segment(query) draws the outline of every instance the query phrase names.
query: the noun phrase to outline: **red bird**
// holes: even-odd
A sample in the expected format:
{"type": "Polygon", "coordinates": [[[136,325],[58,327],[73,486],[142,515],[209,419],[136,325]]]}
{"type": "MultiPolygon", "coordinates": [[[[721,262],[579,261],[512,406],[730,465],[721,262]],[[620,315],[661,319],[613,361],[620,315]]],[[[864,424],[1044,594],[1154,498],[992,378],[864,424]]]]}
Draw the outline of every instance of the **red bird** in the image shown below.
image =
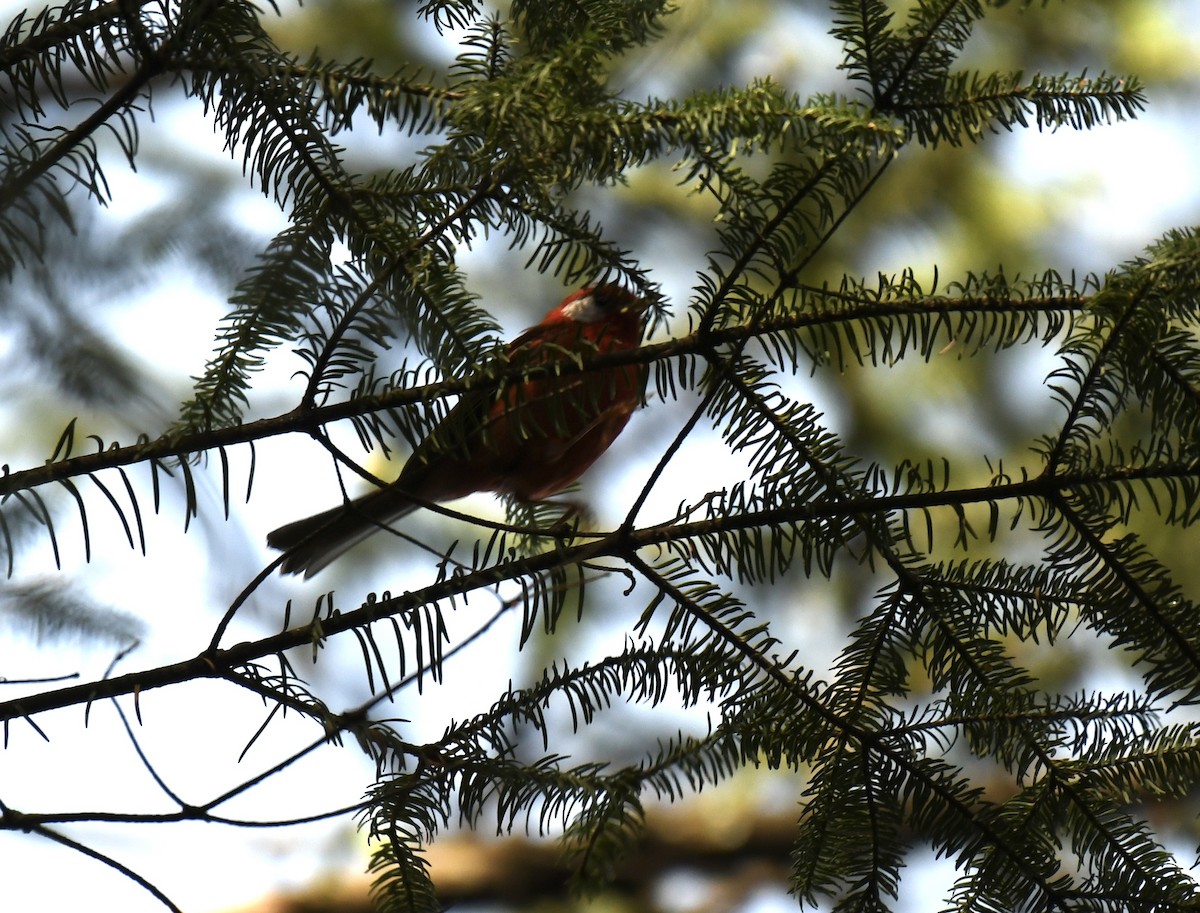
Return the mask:
{"type": "MultiPolygon", "coordinates": [[[[641,400],[646,376],[644,367],[625,365],[572,373],[560,378],[548,373],[530,380],[512,379],[497,389],[466,393],[414,452],[394,483],[340,506],[278,528],[267,536],[269,546],[287,552],[281,564],[282,572],[314,575],[359,541],[423,505],[457,499],[475,492],[490,491],[534,502],[557,494],[576,481],[615,440],[641,400]]],[[[605,284],[575,292],[510,343],[507,350],[510,364],[532,368],[559,363],[572,365],[592,354],[634,349],[639,345],[646,302],[617,285],[605,284]]]]}

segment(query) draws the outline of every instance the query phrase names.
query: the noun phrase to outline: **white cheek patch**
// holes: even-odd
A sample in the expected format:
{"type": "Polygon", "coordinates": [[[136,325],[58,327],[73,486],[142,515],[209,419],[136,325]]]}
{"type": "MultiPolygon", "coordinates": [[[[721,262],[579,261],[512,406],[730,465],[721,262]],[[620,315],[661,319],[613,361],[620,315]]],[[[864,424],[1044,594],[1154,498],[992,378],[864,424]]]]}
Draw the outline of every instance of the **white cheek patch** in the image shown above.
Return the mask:
{"type": "Polygon", "coordinates": [[[605,316],[605,310],[598,305],[592,295],[586,295],[572,301],[563,307],[563,314],[576,322],[589,324],[601,321],[605,316]]]}

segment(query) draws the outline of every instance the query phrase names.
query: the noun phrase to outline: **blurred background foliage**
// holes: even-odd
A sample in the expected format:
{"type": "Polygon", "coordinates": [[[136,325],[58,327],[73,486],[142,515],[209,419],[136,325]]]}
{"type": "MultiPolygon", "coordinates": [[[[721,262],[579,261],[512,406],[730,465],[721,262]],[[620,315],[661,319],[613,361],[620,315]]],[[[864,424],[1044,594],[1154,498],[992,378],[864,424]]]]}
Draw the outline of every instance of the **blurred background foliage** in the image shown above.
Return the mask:
{"type": "MultiPolygon", "coordinates": [[[[981,70],[1136,72],[1151,99],[1146,123],[1096,128],[1081,138],[1033,131],[985,136],[973,146],[907,149],[807,270],[808,281],[911,271],[925,289],[971,272],[1002,270],[1011,277],[1053,268],[1065,273],[1109,270],[1197,212],[1200,74],[1200,1],[1188,0],[1072,0],[1029,11],[1020,1],[997,5],[979,27],[964,57],[981,70]],[[1190,172],[1152,173],[1137,154],[1163,135],[1191,151],[1190,172]],[[1162,198],[1164,184],[1172,206],[1149,221],[1122,208],[1130,193],[1162,198]],[[1127,153],[1118,163],[1103,150],[1115,142],[1127,153]]],[[[278,215],[243,179],[240,163],[203,135],[199,107],[165,84],[155,89],[154,121],[145,120],[136,175],[128,171],[114,142],[107,173],[113,206],[99,213],[78,193],[70,231],[48,218],[45,261],[25,263],[0,299],[5,407],[0,415],[6,462],[17,467],[48,457],[66,424],[79,415],[77,437],[94,432],[106,441],[162,432],[200,371],[229,292],[280,223],[278,215]]],[[[881,385],[879,371],[851,369],[798,378],[852,450],[887,463],[945,457],[955,465],[958,484],[983,484],[990,476],[984,453],[1013,471],[1035,464],[1028,443],[1052,428],[1057,412],[1042,384],[1053,365],[1050,352],[1027,346],[963,360],[951,345],[928,366],[901,366],[881,385]]],[[[769,77],[801,95],[855,91],[835,69],[839,53],[825,4],[814,0],[680,0],[661,40],[610,64],[626,98],[673,97],[769,77]]],[[[678,174],[656,164],[630,173],[622,186],[578,191],[575,206],[598,216],[610,235],[652,269],[681,322],[690,288],[716,238],[711,202],[680,187],[678,174]]],[[[316,0],[285,8],[267,27],[279,44],[303,58],[316,47],[327,60],[370,59],[381,73],[411,66],[440,69],[459,51],[403,3],[380,0],[316,0]]],[[[814,631],[814,646],[849,622],[828,616],[839,608],[852,616],[876,587],[868,572],[856,566],[825,581],[792,578],[775,587],[739,592],[784,631],[814,631]]],[[[554,282],[525,267],[525,253],[492,236],[460,252],[473,286],[509,329],[532,323],[558,294],[554,282]]],[[[751,771],[693,806],[708,836],[738,820],[746,834],[768,821],[777,793],[751,771]]],[[[1011,646],[1047,687],[1066,690],[1092,683],[1113,665],[1073,642],[1047,650],[1035,643],[1011,646]]],[[[335,136],[360,174],[387,171],[412,160],[426,140],[360,129],[335,136]]],[[[1190,592],[1200,587],[1195,531],[1164,527],[1138,530],[1190,592]]],[[[250,417],[289,409],[286,385],[266,386],[250,417]]],[[[653,894],[611,909],[685,908],[653,894]]],[[[524,658],[532,672],[565,649],[562,640],[524,658]]],[[[1195,837],[1195,808],[1179,809],[1172,826],[1195,837]]],[[[663,727],[662,710],[631,723],[646,732],[663,727]]],[[[748,903],[765,882],[748,881],[736,904],[748,903]]],[[[607,726],[584,736],[610,741],[623,733],[607,726]]],[[[760,858],[775,864],[787,831],[760,858]]],[[[778,868],[757,871],[779,892],[778,868]]],[[[693,403],[655,404],[683,415],[693,403]]],[[[539,859],[537,848],[523,847],[522,859],[539,859]]]]}

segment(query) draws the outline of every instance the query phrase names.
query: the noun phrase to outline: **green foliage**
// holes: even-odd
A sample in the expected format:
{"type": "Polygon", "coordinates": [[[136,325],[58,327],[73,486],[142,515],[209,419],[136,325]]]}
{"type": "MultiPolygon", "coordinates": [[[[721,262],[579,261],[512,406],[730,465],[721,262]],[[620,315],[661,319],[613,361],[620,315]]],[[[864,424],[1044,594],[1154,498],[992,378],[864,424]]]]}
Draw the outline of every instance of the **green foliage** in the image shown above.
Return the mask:
{"type": "MultiPolygon", "coordinates": [[[[16,18],[0,42],[8,95],[0,129],[0,268],[7,278],[48,253],[48,219],[72,221],[73,185],[102,203],[108,193],[96,140],[106,127],[132,162],[150,102],[174,90],[199,103],[252,184],[288,218],[235,288],[209,363],[168,434],[76,454],[72,425],[47,463],[0,478],[0,532],[11,570],[19,543],[42,535],[60,549],[46,489],[65,488],[90,550],[89,504],[117,514],[129,545],[144,549],[149,516],[135,482],[183,487],[188,518],[200,514],[193,459],[218,454],[226,512],[233,490],[227,453],[282,433],[317,437],[342,466],[368,474],[329,440],[327,425],[347,421],[367,449],[417,443],[446,411],[445,398],[498,383],[513,370],[495,356],[499,323],[455,257],[463,248],[499,238],[566,285],[620,280],[660,304],[660,272],[583,208],[594,191],[623,187],[633,171],[666,163],[716,221],[715,239],[671,339],[645,344],[636,357],[651,368],[651,408],[667,416],[646,485],[614,530],[542,506],[514,505],[505,524],[458,515],[462,535],[424,576],[342,610],[331,594],[316,599],[311,618],[256,641],[225,645],[229,624],[267,575],[249,583],[192,662],[0,703],[6,721],[209,676],[233,682],[269,704],[315,720],[321,742],[352,734],[380,773],[357,813],[373,844],[374,898],[383,911],[440,909],[424,848],[454,822],[560,837],[576,891],[602,892],[638,844],[652,803],[679,800],[760,767],[799,774],[790,886],[803,903],[846,909],[894,909],[915,844],[955,860],[959,876],[945,901],[964,910],[1179,910],[1200,907],[1200,891],[1142,805],[1184,799],[1200,774],[1200,730],[1180,715],[1200,698],[1200,625],[1195,578],[1160,554],[1161,531],[1191,536],[1200,513],[1200,234],[1176,229],[1102,277],[1010,276],[988,264],[955,280],[825,274],[820,255],[912,147],[978,145],[999,131],[1096,127],[1135,116],[1145,101],[1136,79],[970,70],[969,40],[991,11],[969,0],[919,0],[901,18],[887,2],[835,2],[831,29],[859,95],[801,98],[767,75],[738,86],[633,102],[611,79],[619,64],[670,29],[671,5],[643,0],[521,0],[502,15],[473,0],[429,0],[419,13],[460,44],[454,64],[378,72],[370,62],[294,56],[277,47],[252,3],[73,5],[16,18]],[[863,445],[799,391],[806,376],[836,388],[850,372],[930,372],[942,353],[981,362],[1035,346],[1055,349],[1046,389],[1058,409],[1055,427],[991,458],[982,478],[950,452],[929,458],[863,445]],[[424,744],[370,713],[380,701],[455,672],[454,654],[492,625],[456,641],[447,616],[490,595],[520,618],[521,648],[558,641],[574,619],[619,618],[629,631],[622,650],[548,667],[424,744]],[[330,713],[296,661],[351,633],[361,652],[371,701],[349,714],[330,713]],[[674,705],[705,723],[589,758],[570,744],[619,707],[674,705]],[[820,669],[794,627],[816,586],[853,578],[843,615],[848,631],[829,669],[820,669]],[[1089,638],[1141,681],[1137,687],[1047,675],[1037,656],[1089,638]],[[303,361],[305,388],[290,412],[254,421],[257,372],[287,355],[303,361]],[[421,138],[387,171],[360,173],[335,139],[362,127],[421,138]],[[688,448],[707,432],[747,467],[744,480],[716,490],[686,465],[688,448]],[[650,520],[642,508],[654,488],[680,472],[690,476],[674,515],[650,520]],[[60,121],[77,103],[69,75],[103,101],[71,128],[60,121]],[[390,371],[378,357],[394,347],[407,359],[390,371]]],[[[43,598],[34,606],[47,630],[88,630],[76,601],[43,598]]],[[[56,817],[0,809],[0,827],[45,834],[56,817]]],[[[110,637],[134,633],[118,612],[90,625],[110,637]]],[[[216,820],[213,807],[179,803],[181,820],[216,820]]],[[[11,585],[5,599],[48,593],[11,585]]]]}

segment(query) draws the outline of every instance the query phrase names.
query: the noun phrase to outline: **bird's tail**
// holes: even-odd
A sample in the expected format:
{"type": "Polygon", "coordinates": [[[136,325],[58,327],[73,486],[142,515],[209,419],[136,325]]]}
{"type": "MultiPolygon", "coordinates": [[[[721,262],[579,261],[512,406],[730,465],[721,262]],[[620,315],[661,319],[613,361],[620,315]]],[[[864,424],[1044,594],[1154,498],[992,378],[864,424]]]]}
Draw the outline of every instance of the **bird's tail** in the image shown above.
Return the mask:
{"type": "Polygon", "coordinates": [[[267,542],[270,547],[286,553],[280,567],[283,573],[291,574],[302,573],[307,580],[359,542],[420,506],[392,487],[387,487],[315,515],[281,526],[267,535],[267,542]]]}

